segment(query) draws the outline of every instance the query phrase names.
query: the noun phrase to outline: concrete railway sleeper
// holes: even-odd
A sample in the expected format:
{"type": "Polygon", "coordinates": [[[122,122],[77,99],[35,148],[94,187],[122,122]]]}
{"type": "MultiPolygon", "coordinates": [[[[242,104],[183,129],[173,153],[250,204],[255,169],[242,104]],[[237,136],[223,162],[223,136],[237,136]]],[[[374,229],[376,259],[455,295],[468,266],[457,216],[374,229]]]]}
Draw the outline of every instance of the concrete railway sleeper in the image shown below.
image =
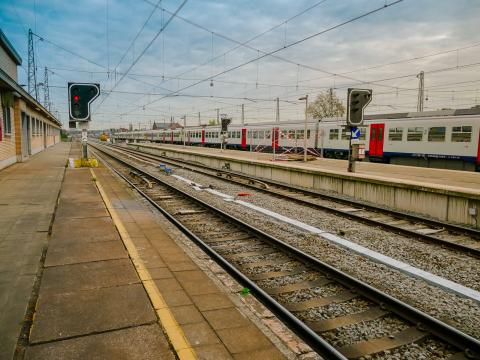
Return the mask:
{"type": "Polygon", "coordinates": [[[222,179],[226,181],[250,188],[278,197],[284,198],[294,202],[373,226],[379,227],[406,236],[430,243],[438,244],[443,247],[459,251],[480,258],[480,230],[470,228],[381,207],[320,192],[309,189],[300,188],[241,174],[228,170],[219,171],[196,163],[149,154],[121,146],[111,146],[114,148],[149,161],[161,161],[165,163],[209,176],[222,179]]]}
{"type": "Polygon", "coordinates": [[[480,358],[480,341],[420,311],[345,273],[194,197],[164,182],[155,172],[154,168],[136,164],[130,160],[104,148],[96,147],[106,157],[101,160],[126,181],[234,277],[316,351],[323,357],[340,359],[373,356],[377,358],[388,358],[390,353],[414,353],[417,347],[425,346],[441,349],[439,358],[459,359],[464,358],[480,358]],[[389,331],[388,335],[376,336],[373,329],[372,336],[359,338],[346,331],[357,326],[376,328],[383,325],[389,331]],[[321,310],[333,305],[338,309],[334,316],[326,316],[321,310]],[[151,188],[137,177],[130,177],[131,170],[150,180],[151,188]]]}

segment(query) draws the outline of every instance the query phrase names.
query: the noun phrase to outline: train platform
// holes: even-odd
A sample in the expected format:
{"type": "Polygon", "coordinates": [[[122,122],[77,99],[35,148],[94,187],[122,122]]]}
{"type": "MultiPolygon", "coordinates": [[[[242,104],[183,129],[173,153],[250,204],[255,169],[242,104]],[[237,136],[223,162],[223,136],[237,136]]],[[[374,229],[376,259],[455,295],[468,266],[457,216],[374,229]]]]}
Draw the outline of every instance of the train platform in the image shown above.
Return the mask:
{"type": "MultiPolygon", "coordinates": [[[[248,308],[248,304],[265,312],[250,296],[241,295],[241,288],[230,279],[224,280],[231,285],[227,288],[212,275],[216,265],[207,259],[202,262],[179,242],[180,233],[174,231],[116,176],[105,167],[72,169],[64,167],[68,158],[80,156],[79,144],[62,143],[32,158],[29,162],[12,166],[0,173],[0,185],[10,185],[11,191],[2,193],[0,199],[2,205],[0,243],[1,266],[0,277],[0,358],[50,359],[54,358],[69,359],[99,358],[106,359],[247,359],[258,358],[279,359],[296,357],[248,308]]],[[[276,322],[267,314],[268,322],[276,322]]],[[[217,265],[218,274],[225,275],[217,265]]]]}
{"type": "Polygon", "coordinates": [[[357,199],[397,209],[430,216],[434,218],[476,227],[480,222],[480,173],[365,162],[356,162],[356,173],[348,173],[346,160],[326,159],[319,158],[305,163],[300,161],[286,161],[284,157],[277,155],[274,161],[272,153],[264,153],[201,147],[185,147],[181,145],[150,143],[129,143],[129,145],[154,154],[192,161],[218,169],[226,168],[261,179],[274,180],[283,183],[337,193],[357,199]]]}
{"type": "Polygon", "coordinates": [[[352,176],[362,178],[378,179],[399,182],[420,184],[424,186],[456,189],[459,191],[469,192],[480,194],[480,173],[461,171],[398,165],[356,161],[356,172],[352,174],[347,171],[347,161],[338,159],[320,158],[306,162],[298,161],[286,161],[280,154],[276,154],[275,161],[272,153],[234,150],[227,149],[221,150],[217,148],[203,147],[183,147],[182,145],[164,144],[150,144],[148,145],[184,152],[218,156],[227,159],[231,158],[244,160],[265,162],[288,167],[329,172],[333,174],[352,176]]]}

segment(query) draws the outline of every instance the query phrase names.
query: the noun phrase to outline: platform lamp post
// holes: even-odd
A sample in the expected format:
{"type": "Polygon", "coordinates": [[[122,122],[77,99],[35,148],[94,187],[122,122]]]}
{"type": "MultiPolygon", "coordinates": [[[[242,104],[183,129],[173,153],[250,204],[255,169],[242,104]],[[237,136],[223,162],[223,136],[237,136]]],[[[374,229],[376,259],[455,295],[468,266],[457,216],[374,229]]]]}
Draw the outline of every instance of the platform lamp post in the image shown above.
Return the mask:
{"type": "Polygon", "coordinates": [[[183,119],[183,121],[184,125],[182,130],[183,144],[184,149],[186,146],[186,117],[187,117],[186,114],[182,117],[183,119]]]}
{"type": "Polygon", "coordinates": [[[297,100],[305,100],[305,113],[304,132],[304,136],[303,134],[304,140],[304,160],[302,161],[306,162],[307,160],[307,120],[308,98],[308,94],[306,95],[301,97],[297,100]]]}

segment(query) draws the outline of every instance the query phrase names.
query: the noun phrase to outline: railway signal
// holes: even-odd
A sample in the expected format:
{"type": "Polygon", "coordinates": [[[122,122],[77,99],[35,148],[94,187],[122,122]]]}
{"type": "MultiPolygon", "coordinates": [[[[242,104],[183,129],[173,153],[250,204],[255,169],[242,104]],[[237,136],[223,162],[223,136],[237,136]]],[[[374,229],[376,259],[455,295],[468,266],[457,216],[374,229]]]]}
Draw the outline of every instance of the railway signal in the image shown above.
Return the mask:
{"type": "Polygon", "coordinates": [[[367,105],[371,102],[372,98],[372,89],[361,89],[349,88],[347,95],[347,124],[350,126],[359,126],[363,124],[363,111],[367,105]]]}
{"type": "Polygon", "coordinates": [[[88,123],[91,119],[90,105],[100,94],[100,85],[95,83],[72,83],[68,82],[68,89],[69,113],[69,128],[76,128],[76,124],[78,123],[79,127],[82,131],[82,157],[86,159],[88,157],[87,150],[87,135],[88,123]]]}
{"type": "Polygon", "coordinates": [[[364,159],[364,144],[359,144],[358,139],[360,136],[360,130],[356,127],[363,125],[363,112],[365,108],[372,100],[372,89],[361,89],[349,88],[347,94],[347,123],[349,134],[349,144],[348,167],[348,172],[355,172],[355,159],[364,159]],[[356,140],[356,144],[352,144],[352,139],[356,140]]]}
{"type": "Polygon", "coordinates": [[[100,94],[100,85],[91,83],[68,83],[69,110],[70,121],[91,121],[90,105],[100,94]]]}

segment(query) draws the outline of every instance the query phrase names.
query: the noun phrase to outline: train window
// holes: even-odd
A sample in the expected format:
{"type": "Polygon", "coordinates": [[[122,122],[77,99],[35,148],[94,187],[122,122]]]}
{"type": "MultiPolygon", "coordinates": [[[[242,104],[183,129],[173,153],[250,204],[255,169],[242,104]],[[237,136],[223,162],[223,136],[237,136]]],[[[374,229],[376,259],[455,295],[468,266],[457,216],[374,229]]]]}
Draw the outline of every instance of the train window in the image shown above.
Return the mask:
{"type": "Polygon", "coordinates": [[[297,139],[303,139],[304,137],[304,130],[297,130],[297,139]]]}
{"type": "Polygon", "coordinates": [[[308,129],[307,132],[307,139],[310,139],[311,135],[311,130],[308,129]]]}
{"type": "Polygon", "coordinates": [[[422,141],[423,135],[423,127],[409,127],[407,133],[407,141],[422,141]]]}
{"type": "Polygon", "coordinates": [[[289,130],[288,133],[287,138],[291,139],[295,139],[295,130],[289,130]]]}
{"type": "Polygon", "coordinates": [[[347,129],[343,129],[341,133],[341,140],[349,140],[350,136],[350,131],[347,129]]]}
{"type": "Polygon", "coordinates": [[[378,130],[379,130],[378,135],[378,139],[379,141],[383,141],[383,133],[384,129],[383,127],[379,127],[378,130]]]}
{"type": "Polygon", "coordinates": [[[428,141],[431,142],[441,142],[445,141],[445,136],[446,128],[444,127],[430,127],[428,133],[428,141]]]}
{"type": "Polygon", "coordinates": [[[452,128],[452,132],[451,141],[454,142],[471,142],[472,126],[457,126],[452,128]]]}
{"type": "Polygon", "coordinates": [[[403,128],[399,127],[395,128],[390,128],[389,131],[389,141],[402,141],[403,132],[403,128]]]}
{"type": "Polygon", "coordinates": [[[265,131],[261,130],[260,132],[259,130],[259,139],[264,139],[265,137],[265,131]]]}
{"type": "Polygon", "coordinates": [[[253,138],[256,139],[258,138],[258,134],[257,130],[253,130],[253,138]]]}
{"type": "Polygon", "coordinates": [[[359,127],[360,131],[360,134],[359,139],[361,140],[365,140],[366,138],[366,127],[359,127]]]}
{"type": "Polygon", "coordinates": [[[330,129],[329,134],[329,139],[332,140],[338,140],[339,138],[339,129],[330,129]]]}
{"type": "Polygon", "coordinates": [[[270,139],[272,134],[272,131],[275,131],[273,130],[271,131],[266,131],[265,133],[265,137],[266,139],[270,139]]]}

